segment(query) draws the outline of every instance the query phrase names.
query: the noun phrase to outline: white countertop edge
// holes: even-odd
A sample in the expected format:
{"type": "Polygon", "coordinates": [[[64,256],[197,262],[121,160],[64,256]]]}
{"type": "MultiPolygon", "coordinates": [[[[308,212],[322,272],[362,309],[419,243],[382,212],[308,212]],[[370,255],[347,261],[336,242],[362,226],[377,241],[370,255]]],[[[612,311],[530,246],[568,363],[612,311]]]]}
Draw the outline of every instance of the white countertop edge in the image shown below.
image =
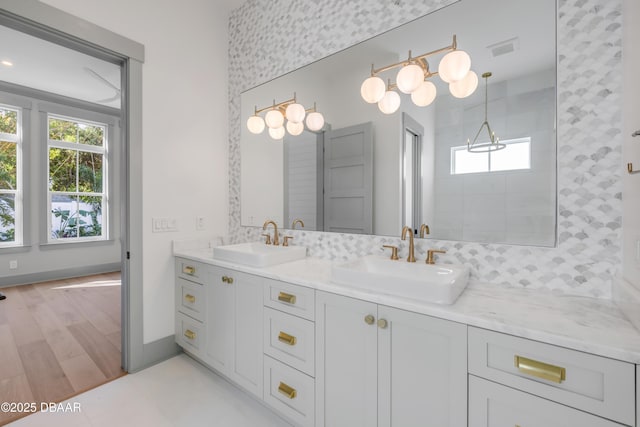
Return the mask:
{"type": "Polygon", "coordinates": [[[640,364],[640,334],[612,301],[580,297],[561,297],[538,290],[533,291],[517,288],[508,288],[491,284],[470,284],[453,305],[441,305],[420,302],[336,284],[330,281],[330,271],[331,261],[308,257],[303,260],[262,268],[251,267],[214,259],[210,250],[174,251],[175,256],[311,288],[456,322],[471,326],[508,334],[631,363],[640,364]],[[603,310],[589,311],[593,306],[603,310]],[[617,330],[617,334],[612,334],[612,330],[617,330]],[[556,332],[560,328],[563,332],[556,332]]]}

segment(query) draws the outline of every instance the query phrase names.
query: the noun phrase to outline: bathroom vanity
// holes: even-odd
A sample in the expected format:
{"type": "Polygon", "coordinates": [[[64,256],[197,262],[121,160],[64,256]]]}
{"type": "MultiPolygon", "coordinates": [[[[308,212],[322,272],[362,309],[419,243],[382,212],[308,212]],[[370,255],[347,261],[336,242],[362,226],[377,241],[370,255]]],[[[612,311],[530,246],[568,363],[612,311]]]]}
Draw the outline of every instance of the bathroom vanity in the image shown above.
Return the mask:
{"type": "Polygon", "coordinates": [[[295,425],[306,426],[516,426],[528,427],[571,426],[636,426],[636,364],[640,362],[640,335],[611,301],[577,297],[563,297],[542,292],[474,284],[467,288],[453,305],[437,305],[373,292],[331,282],[331,261],[311,257],[260,269],[213,259],[210,250],[195,250],[176,253],[176,342],[189,354],[250,393],[295,425]]]}

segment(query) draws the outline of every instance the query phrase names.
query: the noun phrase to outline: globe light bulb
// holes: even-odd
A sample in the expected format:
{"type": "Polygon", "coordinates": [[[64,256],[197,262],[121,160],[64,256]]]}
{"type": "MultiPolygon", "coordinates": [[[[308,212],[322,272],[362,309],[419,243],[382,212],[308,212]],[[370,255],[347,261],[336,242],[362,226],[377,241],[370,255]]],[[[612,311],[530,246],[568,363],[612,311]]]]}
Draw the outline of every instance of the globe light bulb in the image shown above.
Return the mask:
{"type": "Polygon", "coordinates": [[[414,104],[421,107],[427,106],[431,104],[435,99],[437,94],[437,89],[435,85],[430,81],[423,81],[419,87],[415,91],[411,93],[411,98],[414,104]]]}
{"type": "Polygon", "coordinates": [[[378,109],[385,114],[391,114],[398,110],[401,103],[400,95],[394,91],[386,91],[384,96],[378,103],[378,109]]]}
{"type": "Polygon", "coordinates": [[[469,96],[474,93],[478,85],[478,78],[477,74],[473,71],[469,71],[467,75],[461,80],[449,84],[449,89],[452,95],[457,98],[465,98],[469,96]]]}
{"type": "Polygon", "coordinates": [[[284,127],[281,127],[277,128],[269,128],[269,134],[271,138],[275,140],[279,140],[283,138],[285,134],[285,129],[284,127]]]}
{"type": "Polygon", "coordinates": [[[384,97],[386,88],[385,82],[380,78],[376,76],[373,76],[368,78],[362,83],[361,88],[361,95],[364,100],[368,103],[377,103],[384,97]]]}
{"type": "Polygon", "coordinates": [[[440,62],[438,70],[440,78],[445,82],[450,83],[458,81],[464,78],[470,70],[471,64],[471,60],[469,56],[466,52],[459,50],[455,50],[444,56],[440,62]]]}
{"type": "Polygon", "coordinates": [[[396,77],[396,83],[399,90],[405,94],[409,94],[416,90],[424,80],[424,74],[423,69],[419,66],[415,64],[410,64],[401,68],[396,77]]]}
{"type": "Polygon", "coordinates": [[[301,122],[295,123],[297,122],[287,121],[286,128],[290,135],[296,136],[301,134],[304,130],[304,124],[301,122]]]}
{"type": "Polygon", "coordinates": [[[304,106],[297,103],[288,105],[285,111],[285,115],[288,121],[296,123],[302,123],[305,117],[306,113],[304,106]]]}
{"type": "Polygon", "coordinates": [[[247,121],[247,127],[250,132],[254,134],[261,134],[265,127],[265,123],[261,116],[254,115],[249,117],[247,121]]]}
{"type": "Polygon", "coordinates": [[[284,117],[280,111],[274,109],[267,112],[265,116],[265,120],[266,124],[269,128],[274,129],[283,127],[284,121],[284,117]]]}
{"type": "Polygon", "coordinates": [[[312,131],[319,131],[323,127],[325,122],[322,114],[318,112],[313,112],[308,115],[307,114],[306,122],[307,128],[312,131]]]}

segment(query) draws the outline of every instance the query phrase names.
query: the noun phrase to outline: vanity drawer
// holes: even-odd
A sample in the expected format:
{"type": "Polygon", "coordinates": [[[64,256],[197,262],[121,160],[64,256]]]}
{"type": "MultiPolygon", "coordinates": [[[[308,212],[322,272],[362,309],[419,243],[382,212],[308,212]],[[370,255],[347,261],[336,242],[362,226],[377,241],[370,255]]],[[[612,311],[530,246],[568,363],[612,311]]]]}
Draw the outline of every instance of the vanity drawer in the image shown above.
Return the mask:
{"type": "Polygon", "coordinates": [[[203,323],[193,319],[181,313],[176,313],[176,341],[184,350],[193,352],[197,355],[200,355],[200,351],[204,348],[204,336],[205,332],[203,323]]]}
{"type": "Polygon", "coordinates": [[[504,386],[470,375],[469,380],[469,427],[496,427],[511,426],[534,427],[622,427],[622,425],[599,417],[504,386]]]}
{"type": "Polygon", "coordinates": [[[619,361],[552,345],[477,328],[470,327],[468,331],[469,373],[560,403],[629,425],[634,425],[635,409],[634,397],[635,393],[634,365],[619,361]]]}
{"type": "Polygon", "coordinates": [[[291,314],[313,321],[315,316],[315,291],[312,289],[283,282],[270,279],[265,280],[267,288],[264,297],[264,305],[291,314]]]}
{"type": "Polygon", "coordinates": [[[264,356],[264,401],[273,408],[301,426],[314,426],[315,408],[315,384],[314,379],[268,356],[264,356]]]}
{"type": "Polygon", "coordinates": [[[206,277],[206,265],[202,263],[178,257],[176,260],[176,273],[177,277],[203,284],[206,277]]]}
{"type": "Polygon", "coordinates": [[[179,311],[192,317],[200,321],[203,321],[204,313],[204,289],[203,285],[178,278],[176,282],[176,300],[179,301],[178,307],[179,311]]]}
{"type": "Polygon", "coordinates": [[[314,376],[315,366],[314,362],[315,348],[315,342],[314,323],[304,319],[275,310],[268,308],[264,308],[264,353],[301,371],[311,376],[314,376]]]}

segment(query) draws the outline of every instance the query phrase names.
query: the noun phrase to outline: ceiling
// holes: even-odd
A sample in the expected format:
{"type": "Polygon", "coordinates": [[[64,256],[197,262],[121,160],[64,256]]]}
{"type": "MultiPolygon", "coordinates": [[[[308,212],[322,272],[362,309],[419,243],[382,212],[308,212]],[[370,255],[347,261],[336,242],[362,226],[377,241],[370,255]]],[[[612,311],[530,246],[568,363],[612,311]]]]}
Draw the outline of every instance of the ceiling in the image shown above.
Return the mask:
{"type": "Polygon", "coordinates": [[[120,105],[121,70],[119,66],[102,60],[0,25],[0,39],[2,43],[0,47],[0,80],[101,105],[119,109],[120,105]]]}

